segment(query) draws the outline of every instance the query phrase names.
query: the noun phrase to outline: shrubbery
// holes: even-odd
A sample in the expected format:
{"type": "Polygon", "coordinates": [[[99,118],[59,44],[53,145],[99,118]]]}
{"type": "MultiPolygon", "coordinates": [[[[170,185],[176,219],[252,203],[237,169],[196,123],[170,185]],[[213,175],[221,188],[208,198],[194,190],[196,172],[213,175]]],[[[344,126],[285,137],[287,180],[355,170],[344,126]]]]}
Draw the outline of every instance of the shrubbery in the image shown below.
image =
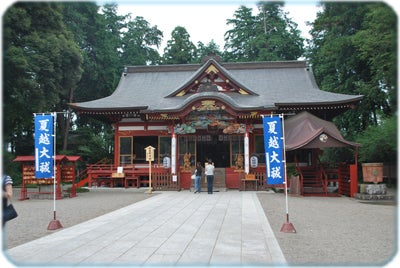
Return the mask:
{"type": "Polygon", "coordinates": [[[356,141],[362,144],[362,147],[359,148],[359,162],[378,162],[391,163],[396,162],[397,158],[397,115],[389,118],[382,120],[381,124],[374,126],[369,127],[362,133],[357,137],[356,141]]]}

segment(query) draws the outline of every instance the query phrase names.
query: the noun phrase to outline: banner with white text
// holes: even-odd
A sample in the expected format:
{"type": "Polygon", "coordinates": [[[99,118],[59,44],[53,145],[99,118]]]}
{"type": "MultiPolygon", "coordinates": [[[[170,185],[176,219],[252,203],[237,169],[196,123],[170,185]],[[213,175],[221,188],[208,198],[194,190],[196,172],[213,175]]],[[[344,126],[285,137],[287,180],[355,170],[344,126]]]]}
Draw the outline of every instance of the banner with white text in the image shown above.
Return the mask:
{"type": "Polygon", "coordinates": [[[54,123],[54,119],[53,115],[35,115],[35,165],[35,178],[53,178],[54,174],[54,123]]]}
{"type": "Polygon", "coordinates": [[[266,163],[266,184],[282,184],[284,181],[284,162],[283,155],[284,146],[283,142],[282,123],[281,117],[278,115],[274,116],[263,116],[264,139],[264,143],[266,163]]]}

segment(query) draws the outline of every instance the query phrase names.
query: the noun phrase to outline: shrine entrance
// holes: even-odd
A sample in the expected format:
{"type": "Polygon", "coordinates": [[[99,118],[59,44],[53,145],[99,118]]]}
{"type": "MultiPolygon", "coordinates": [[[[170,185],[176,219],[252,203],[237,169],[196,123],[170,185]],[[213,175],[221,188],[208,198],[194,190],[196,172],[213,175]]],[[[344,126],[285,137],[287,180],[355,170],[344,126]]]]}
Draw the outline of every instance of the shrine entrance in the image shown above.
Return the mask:
{"type": "Polygon", "coordinates": [[[202,165],[210,159],[214,162],[216,168],[223,168],[230,167],[230,143],[229,139],[225,139],[223,135],[207,135],[205,140],[199,138],[196,145],[197,157],[197,161],[200,161],[202,165]]]}

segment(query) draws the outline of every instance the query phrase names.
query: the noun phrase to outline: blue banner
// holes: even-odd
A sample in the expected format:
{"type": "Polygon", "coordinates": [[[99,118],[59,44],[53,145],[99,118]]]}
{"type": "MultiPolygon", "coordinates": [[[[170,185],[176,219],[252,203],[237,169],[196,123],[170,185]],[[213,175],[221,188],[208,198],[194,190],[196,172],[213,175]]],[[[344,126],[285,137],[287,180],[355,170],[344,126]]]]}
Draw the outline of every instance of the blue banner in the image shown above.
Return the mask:
{"type": "Polygon", "coordinates": [[[282,121],[280,116],[263,116],[264,140],[264,144],[266,161],[266,172],[267,176],[266,181],[267,184],[282,184],[285,180],[284,176],[285,172],[284,168],[284,158],[283,160],[284,152],[283,136],[282,129],[282,121]]]}
{"type": "Polygon", "coordinates": [[[53,178],[54,176],[54,119],[53,115],[35,115],[35,178],[53,178]]]}

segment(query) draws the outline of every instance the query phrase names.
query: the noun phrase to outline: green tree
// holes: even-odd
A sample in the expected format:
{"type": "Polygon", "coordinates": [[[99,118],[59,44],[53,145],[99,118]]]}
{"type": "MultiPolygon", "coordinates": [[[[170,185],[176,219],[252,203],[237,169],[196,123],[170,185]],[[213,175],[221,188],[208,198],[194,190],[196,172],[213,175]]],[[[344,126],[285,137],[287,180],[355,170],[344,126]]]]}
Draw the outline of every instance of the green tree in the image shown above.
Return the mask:
{"type": "Polygon", "coordinates": [[[81,57],[79,49],[74,42],[72,33],[66,27],[63,21],[63,5],[58,3],[17,3],[9,8],[3,16],[3,64],[4,86],[3,135],[4,143],[10,145],[13,152],[20,155],[33,153],[33,126],[32,121],[33,113],[58,112],[64,112],[67,108],[66,104],[81,75],[81,57]]]}
{"type": "Polygon", "coordinates": [[[197,51],[196,47],[190,40],[190,35],[184,27],[178,26],[174,28],[171,34],[171,40],[167,40],[167,46],[164,50],[163,61],[164,64],[186,64],[195,62],[197,58],[197,51]]]}
{"type": "Polygon", "coordinates": [[[360,162],[384,162],[397,163],[397,116],[391,116],[393,117],[383,119],[380,124],[376,125],[371,125],[361,134],[357,138],[357,142],[361,143],[363,146],[359,148],[359,158],[360,162]]]}
{"type": "MultiPolygon", "coordinates": [[[[105,97],[113,93],[118,83],[123,70],[122,55],[122,49],[123,45],[122,38],[122,33],[126,28],[129,15],[117,15],[117,4],[107,4],[102,7],[88,4],[85,9],[81,4],[85,3],[77,3],[74,10],[83,18],[82,23],[76,26],[76,33],[83,33],[79,35],[77,41],[80,45],[84,60],[83,66],[84,71],[73,99],[77,102],[87,101],[100,98],[105,97]]],[[[79,116],[75,122],[75,128],[91,128],[94,133],[104,133],[111,129],[111,125],[88,116],[79,116]]]]}
{"type": "Polygon", "coordinates": [[[256,27],[256,17],[252,15],[252,9],[244,6],[240,6],[234,13],[234,19],[227,19],[227,24],[233,26],[233,29],[229,30],[225,33],[225,46],[224,59],[227,61],[250,61],[255,59],[255,54],[254,50],[252,46],[253,45],[255,36],[257,36],[256,27]]]}
{"type": "Polygon", "coordinates": [[[355,3],[337,2],[337,3],[323,3],[323,12],[319,13],[311,31],[312,38],[308,54],[318,86],[323,90],[347,94],[357,94],[364,95],[363,100],[352,110],[337,117],[334,121],[343,132],[345,137],[350,138],[366,129],[369,125],[378,123],[380,116],[394,110],[389,107],[388,99],[393,101],[393,97],[388,92],[393,95],[396,76],[390,75],[395,73],[396,52],[394,48],[396,27],[393,23],[395,19],[389,7],[384,4],[355,3]],[[377,18],[377,9],[385,9],[385,19],[380,23],[377,18]],[[372,53],[372,47],[378,48],[384,46],[384,53],[372,53]],[[370,23],[378,23],[373,28],[370,23]],[[390,90],[384,88],[389,84],[390,90]],[[386,63],[382,66],[383,58],[386,63]],[[386,70],[383,76],[382,70],[386,70]]]}
{"type": "MultiPolygon", "coordinates": [[[[366,6],[367,10],[362,26],[362,29],[355,34],[352,40],[358,51],[358,55],[361,59],[366,61],[370,67],[372,76],[370,86],[372,95],[376,94],[380,97],[381,101],[377,103],[385,116],[389,116],[397,111],[397,32],[397,17],[393,10],[387,5],[380,3],[371,3],[366,6]]],[[[374,122],[377,123],[377,115],[374,113],[374,122]]]]}
{"type": "Polygon", "coordinates": [[[296,23],[291,20],[283,10],[284,2],[259,2],[257,6],[259,11],[258,15],[253,15],[253,10],[244,6],[239,7],[235,12],[233,19],[228,19],[227,24],[232,25],[233,28],[225,33],[225,51],[224,56],[225,60],[234,61],[265,61],[288,60],[296,60],[304,54],[304,40],[301,36],[296,23]]]}
{"type": "Polygon", "coordinates": [[[212,40],[206,45],[199,41],[197,47],[198,62],[201,62],[202,58],[207,56],[214,55],[221,57],[222,57],[222,53],[218,44],[216,44],[214,40],[212,40]]]}
{"type": "Polygon", "coordinates": [[[123,45],[121,35],[123,31],[127,26],[126,21],[129,15],[124,15],[122,16],[117,14],[117,4],[106,4],[101,9],[101,16],[98,17],[99,28],[95,35],[95,42],[93,47],[95,58],[95,69],[97,72],[96,79],[96,87],[91,87],[92,90],[90,99],[94,99],[98,97],[104,97],[112,94],[118,83],[124,67],[121,60],[122,50],[123,45]]]}
{"type": "Polygon", "coordinates": [[[150,24],[142,17],[138,16],[134,20],[127,22],[127,31],[123,34],[122,43],[122,56],[121,60],[124,65],[137,65],[156,64],[160,63],[160,56],[156,48],[160,46],[162,39],[163,35],[161,31],[156,26],[150,27],[150,24]]]}

